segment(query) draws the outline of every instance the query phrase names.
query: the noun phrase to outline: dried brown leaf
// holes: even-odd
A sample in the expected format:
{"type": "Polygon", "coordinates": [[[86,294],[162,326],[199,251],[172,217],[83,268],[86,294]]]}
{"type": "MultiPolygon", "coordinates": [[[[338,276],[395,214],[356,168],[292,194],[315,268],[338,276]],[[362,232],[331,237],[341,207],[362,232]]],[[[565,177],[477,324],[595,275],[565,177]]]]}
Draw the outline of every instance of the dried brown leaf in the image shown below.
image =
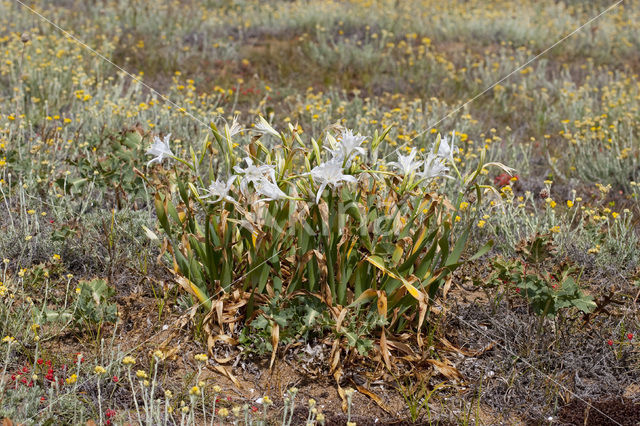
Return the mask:
{"type": "Polygon", "coordinates": [[[358,385],[354,382],[353,382],[357,391],[367,396],[373,400],[376,404],[386,412],[390,414],[391,414],[391,411],[389,407],[384,404],[383,400],[377,395],[371,391],[363,387],[358,385]]]}
{"type": "Polygon", "coordinates": [[[218,323],[219,326],[221,330],[225,330],[223,328],[223,313],[224,305],[223,298],[221,298],[217,300],[213,306],[213,310],[215,310],[218,323]]]}
{"type": "Polygon", "coordinates": [[[417,328],[417,342],[419,346],[419,347],[423,347],[424,343],[421,334],[421,328],[423,323],[426,316],[428,306],[423,302],[419,302],[419,318],[417,328]]]}
{"type": "Polygon", "coordinates": [[[211,365],[207,364],[207,368],[208,368],[221,374],[231,380],[238,389],[242,389],[242,387],[240,383],[236,377],[231,373],[227,367],[211,365]]]}
{"type": "Polygon", "coordinates": [[[451,366],[444,362],[432,359],[427,360],[427,362],[433,365],[438,372],[443,375],[447,378],[451,380],[463,382],[463,378],[461,374],[455,367],[451,366]]]}
{"type": "Polygon", "coordinates": [[[377,292],[378,298],[377,305],[378,313],[381,317],[386,318],[387,316],[387,299],[386,292],[382,290],[378,290],[377,292]]]}
{"type": "Polygon", "coordinates": [[[382,329],[380,340],[380,350],[386,366],[391,372],[392,368],[388,347],[387,344],[386,335],[384,327],[382,329]]]}
{"type": "Polygon", "coordinates": [[[443,287],[443,295],[442,297],[443,301],[446,300],[447,296],[448,293],[452,284],[452,280],[453,278],[450,274],[447,278],[443,287]]]}
{"type": "Polygon", "coordinates": [[[348,404],[346,395],[344,390],[340,385],[340,380],[342,376],[343,373],[341,368],[333,372],[333,376],[336,381],[336,383],[338,390],[339,395],[342,401],[342,407],[341,405],[342,411],[346,413],[348,408],[348,404]]]}
{"type": "Polygon", "coordinates": [[[330,354],[331,364],[331,372],[334,372],[338,370],[338,365],[340,361],[340,341],[339,339],[335,339],[332,345],[332,349],[330,354]]]}
{"type": "Polygon", "coordinates": [[[344,308],[342,308],[338,317],[336,321],[335,329],[338,333],[340,332],[342,323],[348,311],[348,309],[344,308]]]}
{"type": "Polygon", "coordinates": [[[443,344],[445,348],[451,351],[456,352],[462,355],[469,357],[477,357],[490,350],[497,344],[493,341],[484,347],[475,351],[469,351],[456,347],[444,337],[439,337],[438,340],[443,344]]]}
{"type": "Polygon", "coordinates": [[[276,322],[271,322],[271,338],[272,348],[273,348],[270,362],[270,366],[269,369],[271,370],[273,367],[277,351],[279,340],[279,326],[276,322]]]}
{"type": "Polygon", "coordinates": [[[396,349],[406,354],[411,356],[415,356],[416,354],[415,353],[410,346],[402,342],[395,340],[387,340],[387,345],[396,349]]]}

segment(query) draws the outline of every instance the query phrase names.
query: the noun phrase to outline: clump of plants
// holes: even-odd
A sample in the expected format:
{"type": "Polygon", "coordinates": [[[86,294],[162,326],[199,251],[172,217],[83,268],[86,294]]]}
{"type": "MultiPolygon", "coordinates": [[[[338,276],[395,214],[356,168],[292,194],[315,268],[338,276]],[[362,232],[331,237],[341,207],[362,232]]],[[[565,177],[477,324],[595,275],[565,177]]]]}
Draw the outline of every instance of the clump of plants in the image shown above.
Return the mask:
{"type": "MultiPolygon", "coordinates": [[[[458,214],[463,198],[472,191],[475,201],[480,204],[484,191],[492,189],[477,182],[485,167],[493,165],[511,171],[500,163],[485,163],[481,154],[476,165],[463,175],[454,162],[455,140],[438,136],[428,152],[398,149],[395,162],[378,159],[378,149],[389,130],[366,137],[341,127],[330,128],[319,137],[304,140],[301,129],[290,124],[287,132],[279,132],[261,116],[253,128],[243,129],[236,121],[220,130],[212,125],[214,143],[205,140],[199,152],[192,149],[189,160],[173,155],[169,139],[156,138],[147,153],[154,156],[148,166],[169,159],[174,165],[174,173],[164,173],[162,168],[150,168],[147,179],[156,186],[155,205],[159,222],[166,235],[166,255],[183,288],[207,311],[225,312],[225,305],[234,307],[227,323],[249,319],[254,327],[271,331],[270,345],[275,354],[286,321],[279,321],[270,300],[304,294],[317,299],[332,319],[334,329],[340,334],[347,314],[363,317],[373,313],[381,331],[381,343],[385,343],[385,330],[396,332],[409,329],[416,331],[421,344],[420,332],[435,297],[448,276],[460,266],[473,221],[460,222],[458,214]],[[452,179],[457,187],[457,198],[449,201],[442,191],[442,179],[452,179]]],[[[366,347],[349,333],[343,335],[347,345],[366,352],[366,347]]],[[[488,243],[469,259],[475,259],[489,249],[488,243]]]]}
{"type": "Polygon", "coordinates": [[[93,280],[81,282],[76,290],[77,294],[77,299],[75,303],[67,309],[53,309],[43,308],[40,315],[42,321],[52,321],[72,323],[77,328],[90,333],[98,342],[100,337],[103,325],[107,323],[114,323],[118,320],[117,305],[110,300],[115,294],[115,289],[109,286],[105,280],[101,279],[93,279],[93,280]]]}
{"type": "Polygon", "coordinates": [[[526,299],[533,312],[542,317],[555,317],[561,312],[572,308],[576,308],[584,313],[590,313],[597,307],[592,296],[585,293],[578,285],[577,270],[566,263],[555,264],[551,271],[545,269],[544,263],[553,253],[555,249],[552,243],[552,237],[548,234],[539,234],[522,243],[519,247],[519,257],[515,259],[508,259],[498,258],[492,262],[493,271],[487,282],[494,285],[503,285],[526,299]]]}

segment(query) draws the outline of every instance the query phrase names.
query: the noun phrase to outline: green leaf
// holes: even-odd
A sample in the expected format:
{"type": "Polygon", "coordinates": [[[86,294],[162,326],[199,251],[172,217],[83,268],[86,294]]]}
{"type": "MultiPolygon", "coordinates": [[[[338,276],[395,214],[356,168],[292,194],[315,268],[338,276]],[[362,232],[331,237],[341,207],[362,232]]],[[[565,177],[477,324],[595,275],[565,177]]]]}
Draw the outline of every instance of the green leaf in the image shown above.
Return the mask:
{"type": "Polygon", "coordinates": [[[124,145],[130,149],[136,149],[140,147],[142,142],[142,135],[141,135],[136,131],[129,131],[131,132],[127,132],[126,136],[122,139],[122,144],[124,145]]]}
{"type": "Polygon", "coordinates": [[[474,261],[478,259],[488,252],[493,246],[494,244],[493,240],[491,240],[484,245],[472,256],[467,260],[469,262],[474,261]]]}
{"type": "Polygon", "coordinates": [[[588,313],[592,312],[598,305],[593,301],[593,297],[585,295],[580,298],[572,300],[572,304],[583,312],[588,313]]]}
{"type": "Polygon", "coordinates": [[[263,293],[266,286],[266,284],[268,280],[270,270],[270,266],[266,263],[264,264],[263,264],[261,268],[259,268],[260,273],[258,282],[258,286],[257,290],[259,294],[263,293]]]}

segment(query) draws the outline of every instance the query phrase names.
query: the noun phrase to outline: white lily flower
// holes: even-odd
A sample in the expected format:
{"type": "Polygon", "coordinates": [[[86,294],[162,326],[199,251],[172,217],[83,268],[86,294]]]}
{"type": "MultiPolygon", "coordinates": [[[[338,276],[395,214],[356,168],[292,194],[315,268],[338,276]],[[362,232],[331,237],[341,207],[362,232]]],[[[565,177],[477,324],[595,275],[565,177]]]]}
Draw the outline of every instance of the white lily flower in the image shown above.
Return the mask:
{"type": "Polygon", "coordinates": [[[284,198],[288,198],[288,195],[281,190],[276,184],[271,182],[264,177],[254,183],[254,187],[257,193],[266,197],[257,201],[266,201],[279,200],[284,198]]]}
{"type": "Polygon", "coordinates": [[[255,187],[257,181],[263,179],[270,178],[273,184],[275,181],[275,165],[267,165],[255,166],[252,159],[249,157],[245,157],[243,161],[248,165],[245,169],[237,165],[233,168],[236,174],[241,175],[240,188],[241,191],[246,197],[247,193],[247,188],[249,183],[253,183],[255,187]]]}
{"type": "Polygon", "coordinates": [[[429,154],[424,162],[424,167],[423,171],[417,174],[420,178],[424,180],[428,180],[432,179],[436,177],[444,177],[451,178],[447,173],[449,170],[441,158],[433,154],[429,154]]]}
{"type": "Polygon", "coordinates": [[[217,199],[209,201],[212,203],[216,203],[223,200],[228,201],[233,203],[237,202],[230,196],[229,197],[229,192],[237,176],[233,175],[226,182],[222,181],[218,178],[216,181],[211,183],[208,188],[203,190],[208,194],[200,197],[201,198],[217,197],[217,199]]]}
{"type": "MultiPolygon", "coordinates": [[[[456,150],[454,143],[454,137],[452,137],[451,143],[450,145],[447,137],[442,137],[438,148],[437,152],[433,153],[433,147],[431,153],[440,157],[453,161],[453,157],[456,150]]],[[[455,136],[455,132],[452,131],[452,135],[455,136]]]]}
{"type": "Polygon", "coordinates": [[[231,127],[229,129],[229,135],[232,137],[242,131],[242,127],[241,126],[238,122],[237,120],[237,116],[234,116],[231,127]]]}
{"type": "Polygon", "coordinates": [[[261,116],[260,115],[255,125],[254,130],[255,130],[263,134],[270,134],[274,136],[279,138],[280,134],[261,116]]]}
{"type": "Polygon", "coordinates": [[[342,162],[348,167],[350,163],[352,154],[357,153],[364,155],[366,151],[363,147],[359,146],[366,140],[366,137],[359,134],[354,135],[352,130],[346,128],[342,133],[339,146],[335,150],[328,149],[332,154],[333,158],[342,162]]]}
{"type": "Polygon", "coordinates": [[[147,167],[156,162],[161,163],[165,158],[169,158],[174,156],[174,155],[170,148],[169,143],[170,138],[171,134],[167,134],[164,138],[164,140],[160,139],[158,136],[154,136],[154,142],[145,155],[152,155],[156,157],[147,163],[147,167]]]}
{"type": "Polygon", "coordinates": [[[395,167],[403,176],[408,176],[416,172],[423,163],[419,161],[414,161],[417,154],[416,148],[412,148],[411,152],[405,156],[398,153],[398,161],[394,162],[391,162],[387,165],[395,167]]]}
{"type": "Polygon", "coordinates": [[[307,174],[310,174],[315,182],[320,184],[316,198],[316,203],[318,203],[325,188],[330,184],[334,189],[338,187],[344,182],[350,182],[354,183],[358,180],[353,176],[343,174],[342,163],[336,159],[332,159],[315,167],[307,174]]]}

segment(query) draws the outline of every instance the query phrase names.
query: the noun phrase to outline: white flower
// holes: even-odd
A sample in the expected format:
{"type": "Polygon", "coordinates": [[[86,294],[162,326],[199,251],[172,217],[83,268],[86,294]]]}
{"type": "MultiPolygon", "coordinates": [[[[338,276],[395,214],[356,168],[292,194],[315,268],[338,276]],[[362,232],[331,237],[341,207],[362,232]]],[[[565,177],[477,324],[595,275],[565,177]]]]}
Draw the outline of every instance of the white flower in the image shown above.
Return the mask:
{"type": "Polygon", "coordinates": [[[156,162],[162,163],[163,159],[175,156],[174,155],[171,150],[169,145],[169,141],[171,134],[167,134],[162,141],[158,136],[154,136],[154,142],[145,155],[151,155],[156,156],[146,164],[149,166],[153,163],[156,162]]]}
{"type": "Polygon", "coordinates": [[[232,137],[242,131],[241,125],[239,124],[237,120],[237,116],[234,116],[232,124],[230,128],[229,129],[229,135],[232,137]]]}
{"type": "Polygon", "coordinates": [[[208,188],[204,190],[207,194],[200,198],[216,197],[218,198],[209,202],[216,203],[222,200],[228,201],[234,203],[236,202],[230,195],[229,197],[229,192],[237,176],[234,175],[225,182],[218,179],[210,184],[208,188]]]}
{"type": "Polygon", "coordinates": [[[266,197],[257,201],[266,201],[277,200],[285,198],[288,198],[288,195],[281,190],[276,184],[271,182],[265,178],[262,178],[255,182],[254,183],[254,187],[257,193],[266,197]]]}
{"type": "Polygon", "coordinates": [[[331,185],[334,189],[342,184],[342,182],[351,182],[353,183],[357,181],[355,177],[350,175],[344,175],[341,162],[337,161],[337,158],[319,165],[312,169],[309,173],[311,175],[315,182],[320,184],[316,198],[316,203],[318,203],[324,190],[327,185],[331,185]]]}
{"type": "Polygon", "coordinates": [[[280,137],[280,134],[261,116],[260,115],[255,125],[254,130],[255,130],[263,134],[270,134],[276,137],[280,137]]]}
{"type": "Polygon", "coordinates": [[[413,174],[423,163],[419,161],[414,161],[417,153],[416,148],[412,148],[411,152],[406,156],[398,154],[398,162],[390,162],[388,165],[396,168],[403,176],[407,176],[413,174]]]}
{"type": "Polygon", "coordinates": [[[350,158],[352,154],[357,153],[364,155],[366,151],[363,147],[359,146],[366,140],[366,137],[359,134],[354,135],[352,130],[348,129],[345,129],[342,134],[339,146],[333,150],[328,150],[333,154],[333,158],[342,162],[348,167],[350,162],[350,158]]]}
{"type": "MultiPolygon", "coordinates": [[[[442,137],[439,144],[437,152],[434,153],[433,150],[435,147],[433,148],[431,153],[443,158],[453,161],[453,156],[456,151],[454,144],[454,139],[453,137],[450,145],[447,138],[448,137],[442,137]]],[[[452,131],[452,136],[455,136],[455,132],[452,131]]]]}
{"type": "Polygon", "coordinates": [[[439,176],[444,177],[451,177],[446,174],[449,170],[444,163],[442,159],[437,156],[433,154],[429,154],[424,162],[424,167],[422,172],[418,173],[418,176],[422,179],[427,180],[432,179],[439,176]]]}
{"type": "Polygon", "coordinates": [[[252,159],[249,157],[245,157],[243,161],[247,164],[247,168],[243,168],[238,165],[234,166],[234,170],[238,175],[242,175],[240,186],[241,191],[246,197],[247,193],[247,188],[249,183],[253,183],[255,187],[255,183],[262,179],[270,178],[272,183],[275,183],[275,165],[267,165],[255,166],[252,159]]]}

